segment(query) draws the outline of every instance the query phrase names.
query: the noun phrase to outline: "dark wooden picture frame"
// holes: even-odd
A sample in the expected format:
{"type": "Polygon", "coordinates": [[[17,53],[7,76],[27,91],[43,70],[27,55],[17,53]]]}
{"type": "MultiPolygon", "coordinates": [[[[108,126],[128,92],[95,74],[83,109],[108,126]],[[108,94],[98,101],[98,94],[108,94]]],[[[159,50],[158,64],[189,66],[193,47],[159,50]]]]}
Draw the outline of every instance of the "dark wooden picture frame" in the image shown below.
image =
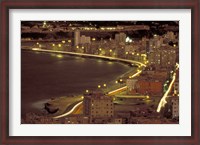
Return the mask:
{"type": "Polygon", "coordinates": [[[200,0],[181,0],[183,1],[175,0],[132,0],[124,1],[120,0],[100,1],[85,0],[83,1],[79,0],[57,1],[46,1],[32,0],[28,1],[14,0],[6,0],[1,2],[1,47],[0,74],[1,108],[1,117],[0,121],[1,125],[1,134],[0,136],[1,144],[5,145],[24,144],[128,144],[141,145],[139,144],[167,145],[171,144],[178,145],[199,145],[200,143],[199,133],[200,129],[199,122],[199,89],[199,41],[199,25],[200,23],[199,14],[200,0]],[[192,13],[192,26],[191,30],[192,34],[192,58],[191,63],[192,81],[192,86],[191,90],[192,102],[191,107],[192,113],[191,111],[192,119],[191,117],[192,125],[191,136],[186,137],[180,136],[173,137],[169,136],[165,136],[159,137],[160,136],[146,137],[142,136],[138,137],[134,136],[109,136],[111,137],[103,136],[89,137],[85,136],[81,136],[51,137],[41,137],[37,136],[29,137],[25,137],[9,136],[9,10],[12,9],[73,9],[71,8],[82,9],[148,9],[191,9],[192,13]]]}

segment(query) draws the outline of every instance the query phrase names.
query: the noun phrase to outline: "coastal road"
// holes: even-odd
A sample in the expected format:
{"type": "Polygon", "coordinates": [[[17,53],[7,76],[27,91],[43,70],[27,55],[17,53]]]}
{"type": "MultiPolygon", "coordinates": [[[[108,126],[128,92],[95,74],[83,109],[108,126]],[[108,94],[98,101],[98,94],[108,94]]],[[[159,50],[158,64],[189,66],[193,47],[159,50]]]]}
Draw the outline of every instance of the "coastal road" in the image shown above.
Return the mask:
{"type": "MultiPolygon", "coordinates": [[[[138,64],[138,65],[146,67],[146,66],[145,64],[138,61],[124,59],[120,58],[116,58],[112,57],[99,55],[89,54],[79,53],[71,52],[63,51],[49,50],[38,48],[32,48],[33,51],[44,52],[54,53],[65,54],[72,55],[81,56],[92,57],[97,58],[101,58],[111,60],[119,61],[128,63],[133,64],[138,64]]],[[[29,49],[24,48],[24,49],[29,50],[29,49]]]]}
{"type": "MultiPolygon", "coordinates": [[[[111,60],[119,61],[128,63],[133,64],[137,64],[141,66],[146,67],[146,65],[145,64],[138,61],[124,59],[120,58],[116,58],[112,57],[99,55],[89,54],[77,53],[73,52],[59,51],[53,50],[49,50],[38,48],[33,48],[30,50],[41,52],[56,53],[60,54],[64,54],[80,56],[92,57],[97,58],[101,58],[111,60]]],[[[81,109],[83,105],[82,106],[83,101],[82,101],[78,103],[71,109],[71,110],[63,114],[53,117],[54,118],[61,118],[67,116],[71,114],[78,114],[82,111],[81,109]]],[[[111,96],[117,94],[117,93],[125,91],[127,88],[127,86],[123,86],[123,87],[116,89],[107,93],[109,94],[107,95],[111,96]]],[[[139,75],[142,71],[141,70],[131,76],[129,77],[132,78],[133,78],[139,75]]],[[[29,50],[31,49],[25,48],[23,49],[29,50]]]]}
{"type": "MultiPolygon", "coordinates": [[[[82,112],[83,108],[83,101],[80,101],[82,102],[77,103],[71,110],[63,114],[53,117],[54,118],[60,118],[65,117],[71,114],[80,114],[82,112]]],[[[124,91],[127,89],[127,86],[123,86],[125,87],[122,87],[118,89],[108,92],[108,95],[111,96],[124,91]]],[[[132,75],[132,79],[133,78],[139,75],[142,71],[140,71],[132,75]]]]}

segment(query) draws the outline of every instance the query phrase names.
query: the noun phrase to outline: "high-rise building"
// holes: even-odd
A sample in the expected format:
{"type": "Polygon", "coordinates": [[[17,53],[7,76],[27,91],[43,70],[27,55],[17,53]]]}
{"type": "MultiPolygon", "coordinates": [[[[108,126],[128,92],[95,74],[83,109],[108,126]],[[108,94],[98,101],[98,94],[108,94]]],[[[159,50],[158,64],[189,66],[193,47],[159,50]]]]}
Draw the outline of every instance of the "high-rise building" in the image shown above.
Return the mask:
{"type": "Polygon", "coordinates": [[[102,119],[111,118],[114,116],[114,106],[112,97],[104,95],[105,94],[97,93],[92,93],[94,94],[89,94],[84,96],[83,105],[83,112],[85,116],[88,116],[93,119],[104,118],[102,119]]]}
{"type": "Polygon", "coordinates": [[[176,50],[169,47],[161,47],[160,49],[152,50],[148,55],[148,60],[150,65],[154,65],[158,67],[169,68],[174,66],[176,62],[176,50]]]}
{"type": "Polygon", "coordinates": [[[164,67],[170,67],[175,65],[176,63],[176,50],[168,48],[164,49],[166,48],[162,49],[161,54],[160,52],[161,56],[161,66],[164,67]]]}
{"type": "Polygon", "coordinates": [[[77,29],[74,33],[74,45],[76,46],[80,44],[80,31],[78,30],[77,29]]]}
{"type": "Polygon", "coordinates": [[[125,43],[126,39],[126,34],[124,33],[117,33],[119,34],[115,34],[115,41],[118,43],[122,43],[120,42],[125,43]]]}

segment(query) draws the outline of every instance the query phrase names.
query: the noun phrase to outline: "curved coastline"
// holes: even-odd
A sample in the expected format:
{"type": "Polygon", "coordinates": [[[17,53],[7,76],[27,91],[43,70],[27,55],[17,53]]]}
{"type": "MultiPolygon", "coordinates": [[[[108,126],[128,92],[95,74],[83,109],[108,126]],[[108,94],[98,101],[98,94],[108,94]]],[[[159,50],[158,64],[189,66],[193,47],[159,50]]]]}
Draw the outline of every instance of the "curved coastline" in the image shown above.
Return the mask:
{"type": "MultiPolygon", "coordinates": [[[[131,60],[124,59],[120,58],[116,58],[107,56],[96,55],[88,54],[78,53],[62,51],[48,50],[47,49],[35,48],[29,49],[31,48],[22,48],[22,50],[34,51],[39,52],[53,53],[60,54],[64,54],[74,56],[84,57],[89,58],[93,58],[102,59],[110,61],[115,61],[123,63],[133,65],[131,64],[135,64],[139,66],[143,66],[145,67],[146,65],[140,62],[131,60]]],[[[75,105],[70,111],[64,113],[64,112],[61,114],[57,116],[52,117],[54,118],[59,118],[69,115],[74,112],[71,110],[75,110],[76,107],[80,106],[82,101],[76,104],[75,105]]],[[[107,94],[111,95],[113,92],[112,90],[107,94]]],[[[120,88],[116,89],[113,91],[118,90],[122,88],[120,88]]],[[[123,91],[126,86],[121,87],[123,88],[123,91]]],[[[126,71],[125,75],[127,73],[126,71]]],[[[112,86],[114,85],[113,83],[112,86]]],[[[122,75],[124,75],[123,73],[122,75]]],[[[113,87],[112,89],[114,89],[113,87]]]]}
{"type": "Polygon", "coordinates": [[[31,48],[24,48],[26,47],[22,48],[22,50],[27,50],[41,52],[53,53],[62,54],[77,56],[84,57],[96,58],[108,60],[113,61],[118,61],[123,63],[127,63],[132,65],[133,64],[137,64],[139,66],[146,66],[146,65],[138,61],[131,60],[119,58],[117,58],[106,56],[99,55],[89,54],[80,53],[70,52],[64,51],[50,50],[38,48],[34,48],[30,49],[31,48]]]}

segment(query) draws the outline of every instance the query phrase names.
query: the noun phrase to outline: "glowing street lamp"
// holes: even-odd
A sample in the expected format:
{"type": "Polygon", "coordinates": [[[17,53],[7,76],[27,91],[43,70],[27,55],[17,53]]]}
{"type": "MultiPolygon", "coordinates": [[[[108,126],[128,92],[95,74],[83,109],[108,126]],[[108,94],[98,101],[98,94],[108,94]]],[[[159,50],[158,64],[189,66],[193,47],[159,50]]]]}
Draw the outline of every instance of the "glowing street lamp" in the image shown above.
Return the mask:
{"type": "Polygon", "coordinates": [[[101,88],[101,85],[98,85],[98,88],[101,88]]]}
{"type": "Polygon", "coordinates": [[[61,47],[63,45],[59,44],[58,43],[58,47],[61,47]]]}
{"type": "Polygon", "coordinates": [[[105,87],[108,85],[104,84],[102,85],[105,87]]]}
{"type": "Polygon", "coordinates": [[[64,40],[62,41],[63,45],[66,41],[64,40]]]}
{"type": "Polygon", "coordinates": [[[87,93],[90,91],[88,90],[84,91],[87,93]]]}

